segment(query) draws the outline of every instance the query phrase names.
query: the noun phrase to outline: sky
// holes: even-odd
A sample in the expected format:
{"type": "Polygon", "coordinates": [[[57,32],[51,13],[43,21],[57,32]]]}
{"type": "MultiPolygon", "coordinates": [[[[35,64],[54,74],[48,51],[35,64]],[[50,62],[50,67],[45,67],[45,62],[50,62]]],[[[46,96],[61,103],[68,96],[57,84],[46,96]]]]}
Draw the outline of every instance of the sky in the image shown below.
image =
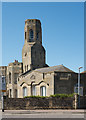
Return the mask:
{"type": "Polygon", "coordinates": [[[2,65],[7,66],[10,62],[14,62],[14,60],[19,60],[19,62],[22,62],[22,50],[24,43],[24,32],[25,20],[28,19],[38,19],[41,21],[42,27],[42,37],[43,45],[46,51],[46,63],[50,66],[54,66],[63,64],[63,65],[76,72],[78,72],[78,68],[82,66],[83,68],[81,71],[84,71],[84,4],[83,2],[57,2],[51,2],[53,3],[47,2],[36,2],[30,3],[32,2],[16,2],[12,3],[8,2],[10,3],[3,3],[2,6],[2,65]]]}

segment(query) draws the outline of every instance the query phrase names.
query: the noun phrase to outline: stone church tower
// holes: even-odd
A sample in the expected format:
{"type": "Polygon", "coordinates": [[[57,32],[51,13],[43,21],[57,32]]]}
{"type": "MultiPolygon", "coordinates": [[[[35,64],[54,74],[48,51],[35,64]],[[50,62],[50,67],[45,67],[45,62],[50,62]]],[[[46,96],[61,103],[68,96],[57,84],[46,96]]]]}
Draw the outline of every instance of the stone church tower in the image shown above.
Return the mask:
{"type": "Polygon", "coordinates": [[[42,35],[41,24],[40,20],[34,19],[27,19],[25,22],[25,27],[24,31],[25,37],[25,41],[22,51],[22,56],[23,68],[23,72],[25,72],[29,70],[33,70],[37,68],[41,68],[45,66],[46,66],[45,61],[45,50],[43,46],[42,45],[42,35]]]}

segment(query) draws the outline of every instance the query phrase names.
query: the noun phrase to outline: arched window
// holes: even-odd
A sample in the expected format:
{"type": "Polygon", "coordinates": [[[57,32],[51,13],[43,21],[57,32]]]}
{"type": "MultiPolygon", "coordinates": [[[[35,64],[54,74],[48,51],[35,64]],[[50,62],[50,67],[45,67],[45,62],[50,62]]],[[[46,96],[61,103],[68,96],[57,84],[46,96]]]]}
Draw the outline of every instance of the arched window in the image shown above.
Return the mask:
{"type": "Polygon", "coordinates": [[[33,31],[34,30],[30,29],[29,34],[30,37],[28,38],[33,39],[34,34],[33,36],[33,31]]]}
{"type": "Polygon", "coordinates": [[[46,87],[45,86],[41,86],[40,90],[41,96],[46,96],[46,87]]]}
{"type": "Polygon", "coordinates": [[[27,87],[23,87],[23,97],[27,96],[27,87]]]}

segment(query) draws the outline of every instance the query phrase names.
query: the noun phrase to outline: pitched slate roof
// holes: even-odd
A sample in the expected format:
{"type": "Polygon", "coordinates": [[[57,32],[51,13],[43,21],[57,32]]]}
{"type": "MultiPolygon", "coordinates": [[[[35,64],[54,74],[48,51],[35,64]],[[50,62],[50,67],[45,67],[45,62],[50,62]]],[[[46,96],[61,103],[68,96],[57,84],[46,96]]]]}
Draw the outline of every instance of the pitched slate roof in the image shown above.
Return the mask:
{"type": "Polygon", "coordinates": [[[27,72],[21,74],[20,76],[23,76],[28,74],[32,72],[32,71],[37,72],[43,73],[54,72],[54,71],[59,72],[73,72],[73,73],[75,72],[62,65],[58,65],[56,66],[48,67],[40,68],[36,69],[31,71],[32,70],[28,70],[27,72]]]}
{"type": "Polygon", "coordinates": [[[56,65],[58,66],[47,67],[36,69],[33,71],[44,73],[57,71],[55,72],[75,72],[62,65],[56,65]]]}

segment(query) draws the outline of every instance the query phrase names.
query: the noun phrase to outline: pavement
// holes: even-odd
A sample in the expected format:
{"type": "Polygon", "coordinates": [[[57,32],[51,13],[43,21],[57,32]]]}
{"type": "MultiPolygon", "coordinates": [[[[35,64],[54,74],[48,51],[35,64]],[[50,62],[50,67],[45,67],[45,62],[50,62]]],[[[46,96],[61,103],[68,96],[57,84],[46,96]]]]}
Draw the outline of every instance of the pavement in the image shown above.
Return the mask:
{"type": "Polygon", "coordinates": [[[5,111],[1,113],[6,114],[35,114],[40,113],[38,114],[43,113],[43,114],[46,113],[74,113],[81,114],[86,113],[86,111],[83,109],[72,110],[70,109],[67,110],[63,109],[56,109],[50,110],[52,109],[46,110],[41,110],[43,109],[39,110],[3,110],[5,111]]]}
{"type": "Polygon", "coordinates": [[[70,110],[58,109],[60,110],[57,109],[55,110],[6,110],[3,112],[2,113],[2,118],[7,118],[5,119],[10,118],[19,118],[17,119],[22,118],[67,118],[65,119],[70,118],[76,118],[81,120],[82,119],[86,118],[86,110],[82,109],[76,110],[70,110]]]}

